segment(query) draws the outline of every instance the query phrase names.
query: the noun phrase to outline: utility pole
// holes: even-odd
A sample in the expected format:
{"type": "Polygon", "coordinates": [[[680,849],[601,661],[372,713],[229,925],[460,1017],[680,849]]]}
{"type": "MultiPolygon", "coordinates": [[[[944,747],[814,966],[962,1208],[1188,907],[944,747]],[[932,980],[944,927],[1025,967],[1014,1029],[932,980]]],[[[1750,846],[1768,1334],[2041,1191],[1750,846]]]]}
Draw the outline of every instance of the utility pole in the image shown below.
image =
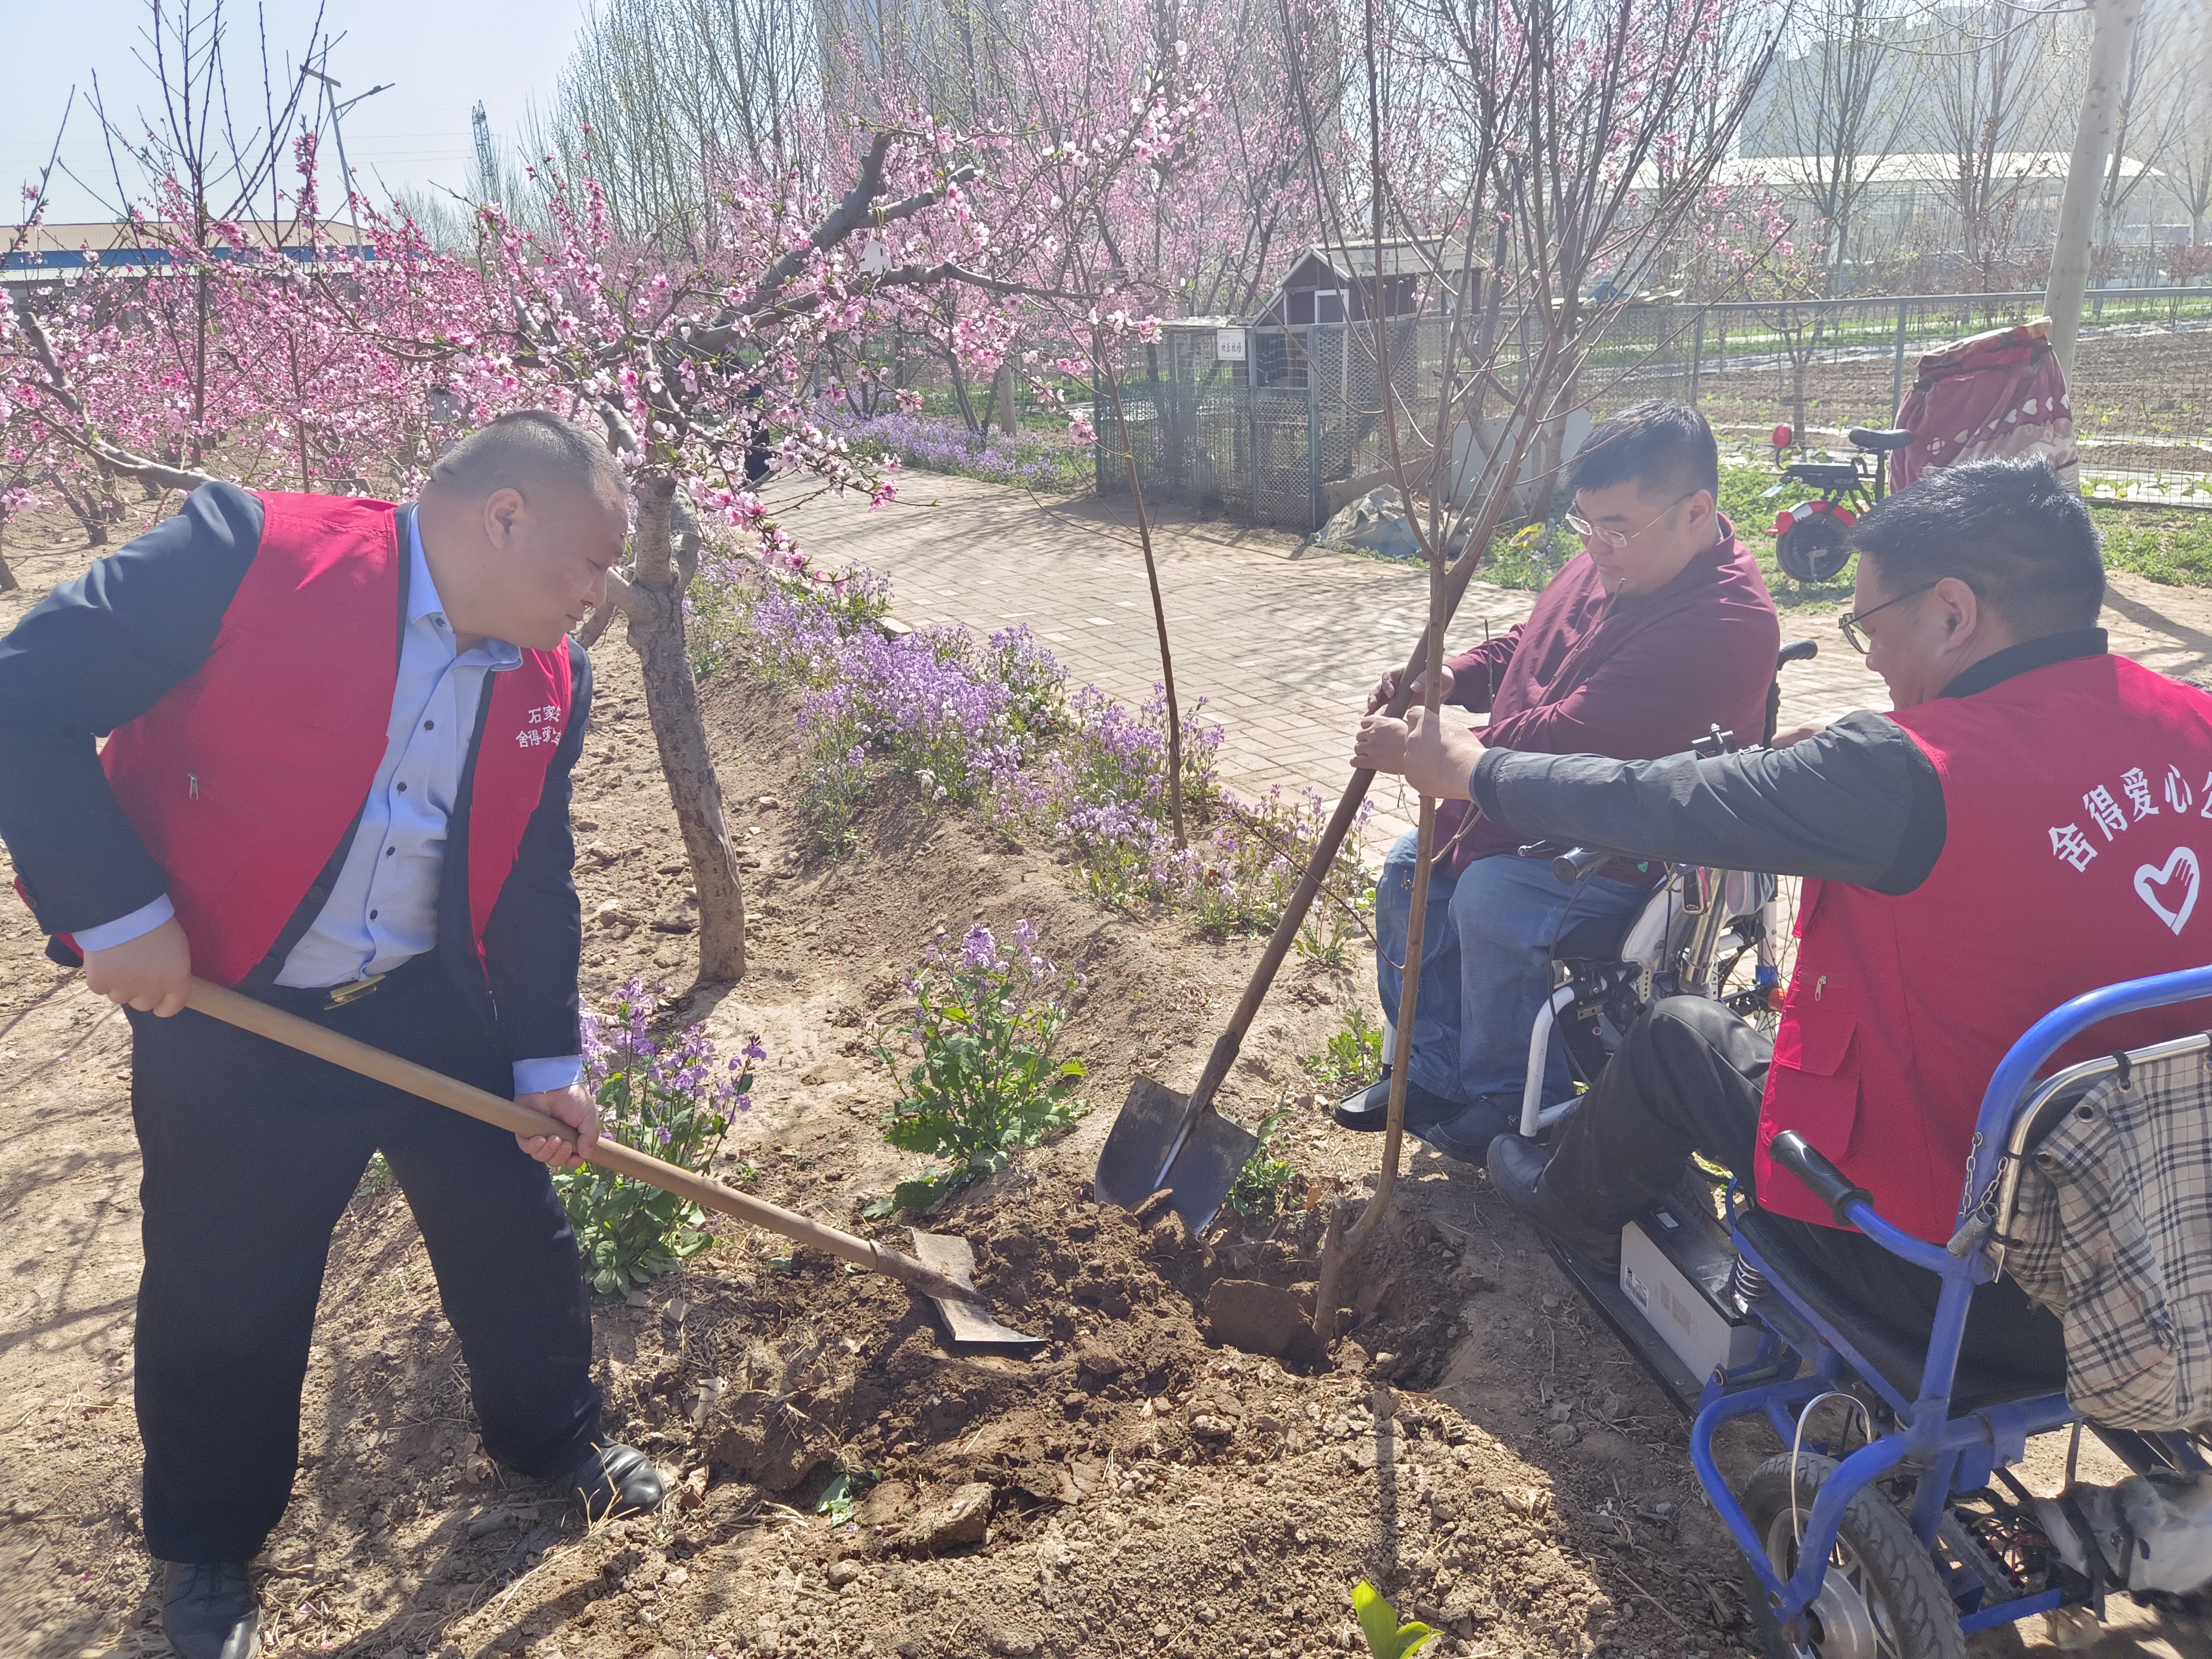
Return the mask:
{"type": "Polygon", "coordinates": [[[2092,0],[2093,34],[2087,83],[2059,217],[2046,294],[2046,308],[2051,319],[2051,343],[2063,370],[2070,377],[2088,276],[2100,191],[2111,151],[2134,38],[2141,16],[2142,0],[2092,0]]]}
{"type": "MultiPolygon", "coordinates": [[[[343,116],[357,104],[389,88],[395,83],[381,83],[343,103],[337,102],[337,93],[343,83],[327,74],[326,70],[307,66],[301,69],[302,76],[312,77],[321,84],[321,95],[338,154],[343,188],[343,207],[349,227],[355,223],[352,210],[353,177],[345,153],[342,124],[343,116]]],[[[321,59],[327,66],[330,52],[337,42],[325,38],[321,59]]]]}

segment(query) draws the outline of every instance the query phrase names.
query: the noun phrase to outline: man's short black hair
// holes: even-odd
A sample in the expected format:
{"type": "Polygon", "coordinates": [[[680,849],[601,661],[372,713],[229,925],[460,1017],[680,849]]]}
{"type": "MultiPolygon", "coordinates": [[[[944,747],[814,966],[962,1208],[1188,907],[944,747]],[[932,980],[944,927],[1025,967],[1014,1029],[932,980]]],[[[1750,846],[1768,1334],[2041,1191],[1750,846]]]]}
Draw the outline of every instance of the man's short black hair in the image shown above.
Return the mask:
{"type": "Polygon", "coordinates": [[[2096,625],[2106,583],[2097,536],[2087,503],[2041,459],[1992,459],[1926,471],[1908,488],[1875,505],[1852,530],[1850,545],[1874,557],[1885,589],[1895,597],[1950,576],[1963,581],[2024,640],[2096,625]]]}
{"type": "Polygon", "coordinates": [[[621,502],[627,499],[627,479],[610,448],[595,435],[544,409],[506,412],[458,441],[432,465],[430,481],[484,496],[501,488],[514,487],[527,495],[549,485],[571,484],[621,502]]]}
{"type": "Polygon", "coordinates": [[[1602,489],[1632,479],[1648,493],[1672,499],[1687,496],[1702,489],[1718,497],[1718,447],[1706,419],[1688,405],[1653,400],[1633,405],[1598,422],[1577,453],[1569,470],[1569,483],[1574,491],[1602,489]]]}

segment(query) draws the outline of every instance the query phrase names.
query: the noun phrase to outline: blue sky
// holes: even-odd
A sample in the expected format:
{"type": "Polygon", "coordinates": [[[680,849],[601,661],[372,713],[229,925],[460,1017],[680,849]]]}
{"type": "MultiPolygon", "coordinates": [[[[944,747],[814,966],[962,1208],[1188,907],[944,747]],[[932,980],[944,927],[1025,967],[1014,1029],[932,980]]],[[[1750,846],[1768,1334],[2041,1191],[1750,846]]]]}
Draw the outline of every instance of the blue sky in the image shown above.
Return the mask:
{"type": "MultiPolygon", "coordinates": [[[[344,118],[344,148],[357,174],[400,188],[436,181],[459,188],[468,173],[471,106],[483,100],[496,136],[512,138],[531,99],[549,94],[585,12],[580,0],[330,0],[323,11],[325,31],[344,36],[331,57],[331,72],[344,83],[342,99],[385,81],[394,86],[362,103],[344,118]]],[[[0,224],[15,217],[16,189],[43,165],[73,84],[87,90],[96,70],[113,115],[150,103],[153,81],[133,57],[149,17],[145,0],[0,0],[9,16],[1,32],[8,91],[0,100],[0,224]]],[[[298,54],[318,9],[300,0],[266,0],[263,8],[274,59],[298,54]]],[[[96,182],[106,174],[104,147],[81,104],[71,121],[63,158],[96,182]]],[[[255,68],[254,100],[259,99],[255,7],[234,2],[225,10],[235,66],[255,68]]],[[[48,219],[57,222],[107,216],[93,197],[63,180],[58,184],[48,219]]]]}

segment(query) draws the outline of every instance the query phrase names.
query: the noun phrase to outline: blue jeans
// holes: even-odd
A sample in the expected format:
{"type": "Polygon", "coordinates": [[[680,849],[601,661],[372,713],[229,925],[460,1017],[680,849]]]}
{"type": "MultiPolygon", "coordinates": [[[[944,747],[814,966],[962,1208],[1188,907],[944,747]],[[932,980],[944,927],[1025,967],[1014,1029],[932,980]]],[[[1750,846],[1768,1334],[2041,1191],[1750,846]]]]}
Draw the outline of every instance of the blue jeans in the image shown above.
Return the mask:
{"type": "MultiPolygon", "coordinates": [[[[1445,859],[1431,873],[1409,1068],[1409,1080],[1432,1093],[1470,1105],[1486,1095],[1520,1097],[1527,1071],[1530,1033],[1552,988],[1550,944],[1566,924],[1592,917],[1618,918],[1625,929],[1651,890],[1595,875],[1572,888],[1555,879],[1549,860],[1504,854],[1478,859],[1455,876],[1445,859]]],[[[1399,1011],[1416,864],[1416,836],[1409,833],[1390,848],[1376,888],[1377,982],[1385,1018],[1395,1021],[1399,1011]]],[[[1566,1097],[1572,1085],[1564,1044],[1555,1034],[1546,1072],[1544,1098],[1547,1103],[1566,1097]]]]}

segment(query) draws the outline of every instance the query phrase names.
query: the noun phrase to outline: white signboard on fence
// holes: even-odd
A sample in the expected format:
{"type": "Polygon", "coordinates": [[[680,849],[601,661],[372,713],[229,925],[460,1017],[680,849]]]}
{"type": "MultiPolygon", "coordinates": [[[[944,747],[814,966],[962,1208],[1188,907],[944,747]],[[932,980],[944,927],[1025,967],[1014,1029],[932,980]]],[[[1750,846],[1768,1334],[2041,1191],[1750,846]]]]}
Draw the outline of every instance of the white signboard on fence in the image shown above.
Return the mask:
{"type": "Polygon", "coordinates": [[[1216,361],[1221,362],[1242,362],[1247,361],[1247,331],[1241,327],[1225,327],[1216,330],[1216,361]]]}

